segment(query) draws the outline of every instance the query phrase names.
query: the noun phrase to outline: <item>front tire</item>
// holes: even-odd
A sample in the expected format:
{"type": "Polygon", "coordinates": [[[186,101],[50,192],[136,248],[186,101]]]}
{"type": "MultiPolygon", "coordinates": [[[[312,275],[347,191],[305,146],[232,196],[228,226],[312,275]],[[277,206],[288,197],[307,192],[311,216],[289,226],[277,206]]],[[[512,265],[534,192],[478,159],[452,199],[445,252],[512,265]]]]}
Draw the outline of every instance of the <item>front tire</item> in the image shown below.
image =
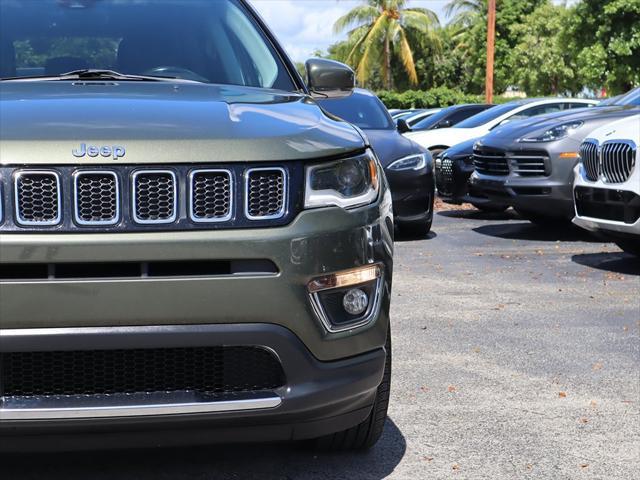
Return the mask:
{"type": "Polygon", "coordinates": [[[368,417],[361,423],[353,427],[333,434],[327,435],[316,440],[316,448],[325,451],[344,451],[367,450],[374,446],[378,441],[382,435],[387,415],[390,393],[392,359],[391,340],[389,331],[385,347],[386,355],[384,372],[382,381],[377,390],[372,410],[368,417]]]}

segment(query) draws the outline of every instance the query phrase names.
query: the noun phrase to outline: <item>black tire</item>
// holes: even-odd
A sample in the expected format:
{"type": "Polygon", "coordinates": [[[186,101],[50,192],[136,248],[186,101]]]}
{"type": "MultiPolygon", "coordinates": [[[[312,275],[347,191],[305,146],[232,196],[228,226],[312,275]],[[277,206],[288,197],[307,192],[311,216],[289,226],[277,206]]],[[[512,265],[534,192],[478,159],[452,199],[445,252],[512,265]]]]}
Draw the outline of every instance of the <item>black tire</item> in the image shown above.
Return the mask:
{"type": "Polygon", "coordinates": [[[560,217],[545,216],[540,214],[521,209],[515,208],[516,212],[524,218],[533,223],[539,226],[544,227],[568,227],[572,226],[571,219],[560,217]]]}
{"type": "Polygon", "coordinates": [[[480,204],[472,203],[472,204],[475,208],[484,212],[495,213],[501,213],[505,211],[509,208],[509,206],[493,204],[492,203],[480,204]]]}
{"type": "Polygon", "coordinates": [[[618,246],[620,248],[625,252],[640,258],[640,240],[622,239],[616,239],[615,242],[618,246]]]}
{"type": "Polygon", "coordinates": [[[316,440],[316,448],[323,451],[344,451],[367,450],[374,446],[378,441],[382,435],[387,415],[390,392],[392,360],[392,355],[390,334],[389,332],[385,347],[386,353],[386,358],[384,372],[382,381],[377,390],[372,410],[368,417],[361,423],[353,427],[333,434],[327,435],[316,440]]]}
{"type": "Polygon", "coordinates": [[[427,218],[428,219],[414,222],[404,222],[400,224],[400,230],[410,234],[410,235],[421,238],[426,237],[431,230],[434,216],[435,200],[435,188],[429,195],[428,201],[429,209],[427,218]]]}

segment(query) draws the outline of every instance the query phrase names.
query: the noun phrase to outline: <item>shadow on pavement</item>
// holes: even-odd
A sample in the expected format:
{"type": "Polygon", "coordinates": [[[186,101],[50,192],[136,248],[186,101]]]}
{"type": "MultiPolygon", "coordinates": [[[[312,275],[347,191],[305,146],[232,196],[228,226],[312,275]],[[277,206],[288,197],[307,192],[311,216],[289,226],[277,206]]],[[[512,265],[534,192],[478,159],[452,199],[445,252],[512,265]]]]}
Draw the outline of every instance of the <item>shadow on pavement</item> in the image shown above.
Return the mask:
{"type": "Polygon", "coordinates": [[[606,271],[630,275],[640,276],[640,259],[631,255],[620,252],[608,253],[604,252],[602,253],[580,254],[573,255],[571,258],[573,262],[584,266],[606,271]]]}
{"type": "Polygon", "coordinates": [[[549,242],[563,241],[582,242],[603,243],[603,241],[584,230],[570,224],[561,226],[554,226],[544,227],[528,222],[521,223],[510,223],[487,225],[473,228],[474,232],[493,237],[514,240],[523,240],[549,242]]]}
{"type": "Polygon", "coordinates": [[[522,219],[514,210],[510,209],[503,212],[487,212],[474,209],[462,209],[458,210],[446,210],[437,212],[437,215],[451,218],[481,220],[490,220],[494,221],[499,220],[517,220],[522,219]]]}
{"type": "Polygon", "coordinates": [[[406,439],[392,420],[387,420],[383,436],[376,446],[368,452],[358,453],[319,453],[303,444],[266,444],[220,445],[175,449],[139,450],[45,454],[8,455],[0,460],[3,479],[92,480],[123,480],[242,479],[330,479],[335,478],[376,480],[385,478],[391,474],[404,456],[406,451],[406,439]]]}
{"type": "Polygon", "coordinates": [[[395,234],[394,242],[412,242],[435,239],[437,236],[437,232],[431,231],[425,236],[418,235],[410,233],[405,233],[401,231],[395,234]]]}

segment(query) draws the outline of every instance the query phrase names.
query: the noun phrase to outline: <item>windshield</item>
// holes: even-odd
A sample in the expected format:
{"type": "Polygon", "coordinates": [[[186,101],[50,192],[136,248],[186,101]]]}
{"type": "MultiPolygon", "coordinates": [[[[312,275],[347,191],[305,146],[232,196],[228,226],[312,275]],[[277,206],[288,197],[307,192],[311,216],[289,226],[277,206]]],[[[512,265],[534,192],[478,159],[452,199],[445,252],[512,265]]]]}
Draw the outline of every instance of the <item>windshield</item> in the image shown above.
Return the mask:
{"type": "Polygon", "coordinates": [[[321,99],[317,101],[326,111],[351,123],[364,130],[371,129],[395,129],[393,122],[381,101],[375,96],[356,93],[346,97],[335,99],[321,99]]]}
{"type": "Polygon", "coordinates": [[[0,0],[0,78],[54,76],[76,70],[89,69],[112,70],[122,74],[172,77],[209,83],[295,90],[295,85],[284,64],[258,25],[238,0],[0,0]]]}
{"type": "Polygon", "coordinates": [[[632,90],[626,94],[616,98],[611,104],[614,105],[637,106],[640,106],[640,88],[635,88],[637,89],[632,90]]]}
{"type": "Polygon", "coordinates": [[[521,106],[521,103],[506,103],[508,104],[499,105],[488,109],[461,122],[451,128],[473,128],[481,126],[521,106]]]}

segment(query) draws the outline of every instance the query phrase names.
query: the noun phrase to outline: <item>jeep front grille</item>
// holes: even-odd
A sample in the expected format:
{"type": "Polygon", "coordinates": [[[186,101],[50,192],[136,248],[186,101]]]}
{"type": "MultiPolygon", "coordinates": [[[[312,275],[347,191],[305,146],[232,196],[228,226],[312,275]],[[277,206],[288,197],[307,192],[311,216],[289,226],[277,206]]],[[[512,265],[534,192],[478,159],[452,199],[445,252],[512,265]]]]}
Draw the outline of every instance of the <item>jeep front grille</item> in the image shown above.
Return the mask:
{"type": "Polygon", "coordinates": [[[75,176],[74,180],[75,198],[75,221],[81,225],[113,225],[119,221],[119,204],[120,200],[118,178],[114,172],[106,171],[80,171],[75,176]]]}
{"type": "Polygon", "coordinates": [[[634,143],[622,141],[608,141],[603,144],[601,152],[601,162],[602,174],[605,181],[609,183],[617,184],[626,182],[630,177],[635,166],[637,150],[634,143]]]}
{"type": "Polygon", "coordinates": [[[283,169],[250,169],[246,175],[246,214],[249,219],[281,218],[285,214],[286,184],[285,173],[283,169]]]}
{"type": "Polygon", "coordinates": [[[22,397],[68,395],[98,395],[190,391],[212,395],[273,390],[285,384],[285,376],[279,360],[271,351],[260,347],[246,346],[216,346],[212,347],[168,348],[117,350],[94,350],[27,352],[0,352],[0,397],[22,397]]]}
{"type": "Polygon", "coordinates": [[[22,225],[59,225],[61,218],[61,202],[60,179],[56,172],[48,171],[25,171],[16,172],[14,185],[17,222],[22,225]]]}
{"type": "Polygon", "coordinates": [[[221,222],[229,220],[232,216],[233,192],[232,173],[227,170],[197,170],[191,173],[189,182],[190,186],[190,215],[192,220],[196,222],[221,222]]]}
{"type": "Polygon", "coordinates": [[[169,166],[151,165],[100,165],[84,168],[68,165],[32,169],[0,165],[0,233],[32,231],[67,232],[130,232],[192,230],[208,230],[281,226],[289,224],[302,209],[304,201],[304,177],[305,161],[292,161],[282,165],[269,165],[238,163],[214,165],[173,164],[169,166]]]}
{"type": "Polygon", "coordinates": [[[585,172],[587,179],[594,182],[598,180],[600,172],[599,157],[598,151],[599,147],[598,143],[593,140],[588,140],[583,142],[580,148],[580,156],[585,172]]]}
{"type": "Polygon", "coordinates": [[[134,173],[133,178],[133,210],[134,218],[137,223],[171,223],[175,221],[176,217],[176,206],[177,198],[175,174],[171,171],[160,170],[154,171],[148,171],[144,170],[134,173]]]}

